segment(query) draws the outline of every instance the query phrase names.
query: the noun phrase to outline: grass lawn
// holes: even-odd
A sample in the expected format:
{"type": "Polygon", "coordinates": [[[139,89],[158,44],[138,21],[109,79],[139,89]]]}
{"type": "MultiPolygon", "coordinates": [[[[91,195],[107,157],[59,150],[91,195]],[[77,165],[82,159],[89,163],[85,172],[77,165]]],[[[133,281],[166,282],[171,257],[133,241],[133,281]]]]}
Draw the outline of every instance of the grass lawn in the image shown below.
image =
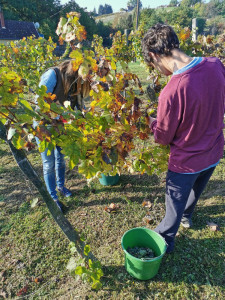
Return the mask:
{"type": "MultiPolygon", "coordinates": [[[[224,233],[225,217],[225,155],[216,169],[196,208],[193,218],[194,225],[192,229],[179,228],[179,234],[176,239],[176,247],[174,253],[164,256],[158,273],[152,280],[140,281],[131,277],[124,268],[124,255],[121,245],[121,237],[128,230],[134,227],[145,226],[152,229],[157,225],[164,216],[165,208],[164,202],[165,182],[165,173],[155,176],[122,174],[119,183],[114,186],[102,186],[97,179],[88,186],[86,180],[75,170],[66,170],[66,185],[73,191],[73,196],[69,199],[60,199],[67,207],[65,215],[71,223],[85,239],[90,246],[93,253],[102,263],[104,274],[102,280],[103,288],[98,291],[92,291],[89,285],[73,278],[66,269],[67,262],[71,256],[67,240],[50,215],[42,199],[29,180],[25,179],[14,161],[6,144],[0,143],[0,257],[0,299],[120,299],[130,300],[171,299],[185,300],[190,299],[225,299],[224,263],[225,253],[224,233]],[[153,221],[149,224],[144,223],[143,218],[146,214],[146,209],[142,205],[143,200],[149,200],[153,204],[150,213],[153,221]],[[107,213],[104,208],[111,203],[120,204],[117,213],[107,213]],[[216,222],[221,228],[217,231],[211,231],[206,222],[216,222]],[[37,198],[39,202],[33,208],[31,203],[37,198]]],[[[30,161],[38,174],[42,178],[42,166],[40,156],[37,150],[33,150],[27,154],[30,161]]],[[[147,86],[146,75],[136,62],[131,69],[136,68],[135,73],[139,72],[141,81],[147,86]]]]}

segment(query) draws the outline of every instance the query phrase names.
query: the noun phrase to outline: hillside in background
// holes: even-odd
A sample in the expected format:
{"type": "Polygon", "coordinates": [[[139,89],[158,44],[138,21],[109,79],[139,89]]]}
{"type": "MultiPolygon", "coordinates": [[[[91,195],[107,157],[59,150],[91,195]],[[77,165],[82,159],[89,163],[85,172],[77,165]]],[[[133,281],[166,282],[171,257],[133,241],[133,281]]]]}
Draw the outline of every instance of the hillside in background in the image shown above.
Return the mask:
{"type": "MultiPolygon", "coordinates": [[[[123,21],[127,20],[129,16],[132,16],[134,19],[136,14],[135,9],[131,10],[133,11],[122,11],[114,13],[97,16],[95,18],[96,23],[100,22],[100,21],[105,25],[109,25],[115,28],[117,27],[119,23],[123,23],[123,21]]],[[[172,11],[175,7],[161,6],[158,7],[154,9],[156,14],[164,13],[172,11]]]]}
{"type": "Polygon", "coordinates": [[[117,23],[121,18],[126,18],[130,15],[132,15],[134,11],[128,11],[130,12],[122,11],[120,12],[113,13],[111,14],[103,15],[95,17],[95,21],[97,22],[102,21],[105,25],[117,23]]]}

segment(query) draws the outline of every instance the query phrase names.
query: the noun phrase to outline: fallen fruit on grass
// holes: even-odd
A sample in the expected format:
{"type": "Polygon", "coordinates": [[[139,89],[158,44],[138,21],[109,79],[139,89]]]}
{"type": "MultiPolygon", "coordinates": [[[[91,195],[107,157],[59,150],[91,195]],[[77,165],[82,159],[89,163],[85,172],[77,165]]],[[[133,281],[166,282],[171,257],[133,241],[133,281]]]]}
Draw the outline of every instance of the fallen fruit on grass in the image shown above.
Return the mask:
{"type": "Polygon", "coordinates": [[[114,212],[115,212],[119,209],[119,205],[117,204],[112,203],[107,207],[105,207],[105,211],[109,213],[114,212]]]}
{"type": "Polygon", "coordinates": [[[143,222],[149,224],[153,223],[154,220],[153,219],[150,215],[146,215],[143,219],[143,222]]]}
{"type": "Polygon", "coordinates": [[[209,227],[211,231],[219,231],[219,227],[218,224],[217,224],[213,222],[207,222],[207,224],[209,227]]]}
{"type": "Polygon", "coordinates": [[[146,208],[150,208],[149,209],[152,207],[152,203],[150,201],[146,200],[145,199],[142,203],[142,206],[146,208]]]}

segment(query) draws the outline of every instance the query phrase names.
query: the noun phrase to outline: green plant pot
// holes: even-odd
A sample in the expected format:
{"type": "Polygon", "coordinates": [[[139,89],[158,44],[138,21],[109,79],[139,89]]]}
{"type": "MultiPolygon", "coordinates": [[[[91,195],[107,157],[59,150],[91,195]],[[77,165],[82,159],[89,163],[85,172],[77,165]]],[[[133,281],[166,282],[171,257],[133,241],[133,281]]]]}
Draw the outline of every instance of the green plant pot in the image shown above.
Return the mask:
{"type": "Polygon", "coordinates": [[[125,267],[128,273],[134,277],[141,280],[147,280],[153,278],[157,274],[163,257],[166,251],[166,244],[163,238],[159,234],[154,231],[147,228],[138,227],[130,230],[125,233],[122,238],[121,242],[123,250],[125,254],[125,267]],[[133,256],[126,251],[130,247],[147,247],[153,250],[156,256],[156,257],[150,260],[142,260],[133,256]]]}
{"type": "Polygon", "coordinates": [[[102,173],[100,179],[99,177],[99,181],[102,185],[106,186],[107,185],[114,185],[118,183],[120,177],[117,173],[115,176],[107,176],[103,174],[102,173]]]}

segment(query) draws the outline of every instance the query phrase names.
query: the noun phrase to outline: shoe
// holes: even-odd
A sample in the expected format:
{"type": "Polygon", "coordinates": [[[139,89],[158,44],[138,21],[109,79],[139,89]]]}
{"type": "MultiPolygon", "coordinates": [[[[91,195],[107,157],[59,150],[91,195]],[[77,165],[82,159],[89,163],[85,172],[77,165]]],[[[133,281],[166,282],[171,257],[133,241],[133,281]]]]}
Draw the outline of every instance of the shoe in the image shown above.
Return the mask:
{"type": "Polygon", "coordinates": [[[166,254],[170,254],[173,253],[174,249],[174,243],[173,245],[169,245],[167,244],[166,254]]]}
{"type": "Polygon", "coordinates": [[[185,228],[191,228],[192,226],[192,220],[187,218],[182,218],[181,223],[181,225],[185,228]]]}
{"type": "Polygon", "coordinates": [[[68,189],[64,187],[60,188],[58,188],[59,193],[65,197],[69,197],[72,196],[72,192],[68,189]]]}
{"type": "Polygon", "coordinates": [[[167,249],[166,252],[166,254],[170,254],[173,253],[173,250],[167,249]]]}

